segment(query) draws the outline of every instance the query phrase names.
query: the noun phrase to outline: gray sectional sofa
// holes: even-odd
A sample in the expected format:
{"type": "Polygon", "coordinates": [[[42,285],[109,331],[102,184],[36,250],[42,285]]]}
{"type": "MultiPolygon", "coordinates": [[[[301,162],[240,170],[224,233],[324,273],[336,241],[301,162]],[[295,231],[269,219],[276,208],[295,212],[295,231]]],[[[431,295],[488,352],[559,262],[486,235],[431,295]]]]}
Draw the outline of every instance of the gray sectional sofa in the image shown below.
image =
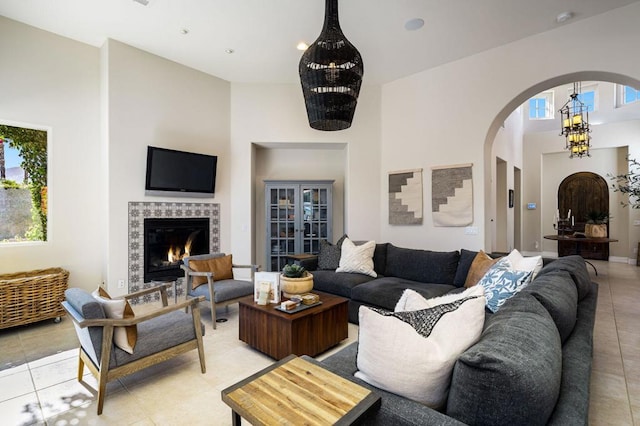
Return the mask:
{"type": "MultiPolygon", "coordinates": [[[[354,377],[356,371],[357,341],[322,361],[323,366],[341,375],[377,391],[382,397],[381,408],[365,423],[391,425],[534,425],[541,424],[564,425],[586,425],[588,421],[589,387],[592,358],[592,343],[598,288],[591,280],[582,257],[568,256],[547,263],[533,281],[509,300],[494,315],[487,310],[484,327],[480,340],[464,352],[455,363],[447,403],[440,412],[424,405],[374,387],[354,377]]],[[[405,288],[411,288],[428,298],[464,290],[463,283],[476,252],[465,250],[450,252],[438,252],[400,248],[387,244],[377,244],[374,262],[378,277],[340,273],[330,270],[314,270],[313,261],[305,264],[314,273],[314,289],[350,298],[350,321],[357,322],[357,310],[363,305],[392,310],[405,288]]]]}

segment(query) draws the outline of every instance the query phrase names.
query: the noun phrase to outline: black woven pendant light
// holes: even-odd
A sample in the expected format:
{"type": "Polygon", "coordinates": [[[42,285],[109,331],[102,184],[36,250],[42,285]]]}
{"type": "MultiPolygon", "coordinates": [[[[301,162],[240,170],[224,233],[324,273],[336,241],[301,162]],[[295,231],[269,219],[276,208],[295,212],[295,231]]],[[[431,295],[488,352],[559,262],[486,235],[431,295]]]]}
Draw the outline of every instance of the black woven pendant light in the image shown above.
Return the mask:
{"type": "Polygon", "coordinates": [[[338,17],[338,5],[337,0],[326,0],[324,25],[319,38],[304,52],[299,65],[299,73],[306,106],[309,123],[311,127],[318,130],[331,131],[347,129],[351,126],[363,77],[363,64],[361,55],[358,51],[346,38],[340,28],[338,17]]]}

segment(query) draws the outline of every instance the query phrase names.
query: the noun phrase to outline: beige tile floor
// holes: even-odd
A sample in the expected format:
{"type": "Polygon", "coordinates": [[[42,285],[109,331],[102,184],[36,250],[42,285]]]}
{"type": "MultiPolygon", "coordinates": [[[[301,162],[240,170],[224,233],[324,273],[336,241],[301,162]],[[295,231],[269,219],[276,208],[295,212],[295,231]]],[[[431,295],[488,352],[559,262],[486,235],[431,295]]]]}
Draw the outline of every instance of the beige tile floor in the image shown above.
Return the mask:
{"type": "MultiPolygon", "coordinates": [[[[272,363],[271,359],[251,349],[238,340],[237,306],[232,306],[227,314],[221,310],[220,315],[228,318],[228,322],[219,324],[216,331],[212,331],[207,309],[203,309],[203,317],[208,327],[204,340],[208,373],[200,374],[196,351],[187,354],[109,384],[103,415],[96,416],[94,380],[85,368],[85,385],[76,381],[77,355],[75,331],[68,318],[57,324],[48,321],[29,326],[0,330],[0,425],[52,425],[61,426],[84,425],[231,425],[231,411],[220,399],[221,390],[272,363]]],[[[591,384],[590,425],[640,425],[640,281],[640,268],[618,263],[594,262],[600,274],[592,278],[600,284],[600,290],[594,338],[594,354],[591,384]]],[[[341,344],[336,350],[357,338],[357,326],[349,324],[349,339],[341,344]]]]}

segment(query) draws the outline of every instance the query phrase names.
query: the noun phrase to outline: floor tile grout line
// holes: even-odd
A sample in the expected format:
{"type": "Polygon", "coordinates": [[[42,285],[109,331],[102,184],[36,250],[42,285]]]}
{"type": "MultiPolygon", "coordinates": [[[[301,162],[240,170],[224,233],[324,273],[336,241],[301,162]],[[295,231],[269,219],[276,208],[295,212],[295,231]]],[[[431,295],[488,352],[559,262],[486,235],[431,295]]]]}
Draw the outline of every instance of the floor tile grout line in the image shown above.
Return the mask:
{"type": "Polygon", "coordinates": [[[615,333],[617,340],[618,349],[620,354],[620,358],[622,366],[623,378],[625,386],[627,406],[631,420],[632,426],[635,426],[635,424],[632,406],[630,394],[629,383],[627,372],[625,365],[625,358],[623,354],[622,346],[620,340],[617,315],[616,312],[616,306],[614,296],[614,291],[613,287],[610,282],[609,278],[607,273],[607,277],[609,292],[609,296],[611,301],[613,316],[615,327],[615,333]]]}
{"type": "Polygon", "coordinates": [[[21,330],[18,334],[21,345],[22,351],[25,357],[25,363],[26,363],[30,378],[34,391],[38,406],[39,414],[39,419],[41,419],[46,425],[46,421],[44,415],[44,411],[42,406],[42,402],[40,396],[36,387],[35,381],[30,363],[27,359],[27,353],[26,349],[24,345],[23,337],[23,333],[21,330]]]}

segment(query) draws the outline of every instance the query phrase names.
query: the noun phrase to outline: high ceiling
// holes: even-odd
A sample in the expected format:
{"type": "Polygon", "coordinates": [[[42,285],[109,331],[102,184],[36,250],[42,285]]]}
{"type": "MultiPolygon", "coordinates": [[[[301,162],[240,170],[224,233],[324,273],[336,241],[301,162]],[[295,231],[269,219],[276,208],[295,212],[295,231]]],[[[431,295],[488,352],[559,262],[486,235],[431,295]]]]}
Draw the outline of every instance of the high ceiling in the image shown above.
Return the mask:
{"type": "MultiPolygon", "coordinates": [[[[0,15],[98,47],[111,38],[232,82],[289,83],[298,81],[297,66],[302,53],[295,48],[300,41],[313,42],[320,33],[324,14],[324,0],[149,0],[146,6],[131,0],[0,0],[0,15]],[[225,53],[226,49],[233,49],[234,53],[225,53]]],[[[380,84],[564,25],[633,3],[637,0],[341,0],[339,4],[341,26],[346,36],[359,50],[363,57],[365,67],[364,84],[380,84]],[[425,20],[424,28],[408,32],[403,25],[413,17],[425,20]],[[573,12],[573,18],[564,23],[556,23],[556,17],[563,12],[573,12]]]]}

